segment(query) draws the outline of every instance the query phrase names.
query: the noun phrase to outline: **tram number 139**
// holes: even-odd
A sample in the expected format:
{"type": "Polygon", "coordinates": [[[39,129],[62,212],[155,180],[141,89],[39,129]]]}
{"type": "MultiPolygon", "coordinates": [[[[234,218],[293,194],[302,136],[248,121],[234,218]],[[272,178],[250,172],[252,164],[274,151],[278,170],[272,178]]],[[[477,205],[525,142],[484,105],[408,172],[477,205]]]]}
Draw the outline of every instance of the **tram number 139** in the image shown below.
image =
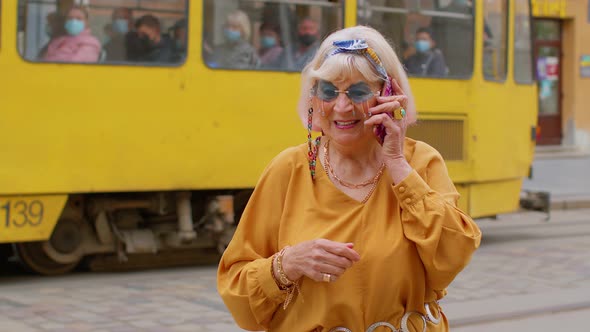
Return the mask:
{"type": "Polygon", "coordinates": [[[43,203],[38,200],[27,201],[23,200],[11,201],[9,200],[4,203],[0,202],[0,223],[4,225],[7,228],[15,227],[16,228],[20,228],[28,226],[31,227],[37,227],[43,222],[44,207],[43,203]]]}

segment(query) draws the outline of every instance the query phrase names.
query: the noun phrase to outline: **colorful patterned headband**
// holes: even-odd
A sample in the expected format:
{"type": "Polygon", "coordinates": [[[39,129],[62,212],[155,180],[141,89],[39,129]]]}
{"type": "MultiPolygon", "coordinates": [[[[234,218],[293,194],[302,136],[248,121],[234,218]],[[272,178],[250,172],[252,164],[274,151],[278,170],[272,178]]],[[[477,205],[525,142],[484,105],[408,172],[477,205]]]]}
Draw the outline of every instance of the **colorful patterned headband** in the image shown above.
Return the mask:
{"type": "Polygon", "coordinates": [[[362,55],[367,58],[379,75],[385,82],[384,90],[386,95],[391,95],[393,91],[390,78],[382,64],[381,60],[374,50],[370,47],[368,45],[364,39],[353,39],[351,40],[345,40],[333,42],[334,49],[325,57],[327,58],[342,53],[350,53],[362,55]]]}

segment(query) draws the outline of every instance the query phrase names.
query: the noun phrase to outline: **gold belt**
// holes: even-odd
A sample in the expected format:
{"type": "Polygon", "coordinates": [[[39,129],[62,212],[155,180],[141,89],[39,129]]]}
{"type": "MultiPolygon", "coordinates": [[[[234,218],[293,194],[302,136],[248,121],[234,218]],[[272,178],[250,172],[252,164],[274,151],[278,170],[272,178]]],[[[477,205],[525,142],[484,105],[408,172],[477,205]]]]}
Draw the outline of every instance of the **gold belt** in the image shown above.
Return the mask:
{"type": "MultiPolygon", "coordinates": [[[[436,325],[440,323],[441,314],[439,309],[439,317],[437,318],[431,313],[430,306],[426,302],[425,307],[426,316],[425,316],[418,312],[412,311],[405,313],[401,320],[399,329],[392,324],[387,322],[380,321],[372,324],[366,329],[366,332],[371,332],[375,331],[379,327],[385,327],[389,328],[393,332],[413,332],[408,329],[407,321],[411,315],[418,315],[422,319],[423,323],[423,328],[422,332],[426,332],[427,324],[429,322],[436,325]]],[[[352,330],[341,326],[330,328],[329,332],[352,332],[352,330]]]]}

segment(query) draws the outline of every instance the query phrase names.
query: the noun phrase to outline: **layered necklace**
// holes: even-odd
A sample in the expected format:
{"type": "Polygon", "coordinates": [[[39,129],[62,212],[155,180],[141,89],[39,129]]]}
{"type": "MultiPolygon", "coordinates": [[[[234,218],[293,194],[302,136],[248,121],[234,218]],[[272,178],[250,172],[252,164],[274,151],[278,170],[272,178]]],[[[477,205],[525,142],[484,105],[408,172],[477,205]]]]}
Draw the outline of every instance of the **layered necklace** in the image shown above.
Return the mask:
{"type": "Polygon", "coordinates": [[[372,185],[368,193],[361,202],[364,203],[368,200],[376,188],[378,182],[385,168],[385,164],[383,162],[375,176],[371,179],[361,183],[355,184],[345,181],[339,178],[335,173],[330,163],[329,155],[328,151],[329,147],[329,140],[326,140],[324,147],[324,168],[326,172],[340,184],[345,187],[353,189],[360,189],[372,185]]]}

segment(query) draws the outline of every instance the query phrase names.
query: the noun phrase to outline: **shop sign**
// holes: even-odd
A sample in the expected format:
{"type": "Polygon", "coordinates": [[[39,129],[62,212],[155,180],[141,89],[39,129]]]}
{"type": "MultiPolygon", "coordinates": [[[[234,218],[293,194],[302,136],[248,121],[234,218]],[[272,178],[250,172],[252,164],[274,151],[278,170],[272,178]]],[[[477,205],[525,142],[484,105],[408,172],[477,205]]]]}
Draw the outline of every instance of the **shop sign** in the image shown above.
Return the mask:
{"type": "Polygon", "coordinates": [[[532,0],[531,3],[533,16],[538,17],[550,17],[565,18],[567,14],[567,0],[532,0]]]}
{"type": "Polygon", "coordinates": [[[590,55],[582,55],[580,58],[580,76],[583,78],[590,78],[590,55]]]}

